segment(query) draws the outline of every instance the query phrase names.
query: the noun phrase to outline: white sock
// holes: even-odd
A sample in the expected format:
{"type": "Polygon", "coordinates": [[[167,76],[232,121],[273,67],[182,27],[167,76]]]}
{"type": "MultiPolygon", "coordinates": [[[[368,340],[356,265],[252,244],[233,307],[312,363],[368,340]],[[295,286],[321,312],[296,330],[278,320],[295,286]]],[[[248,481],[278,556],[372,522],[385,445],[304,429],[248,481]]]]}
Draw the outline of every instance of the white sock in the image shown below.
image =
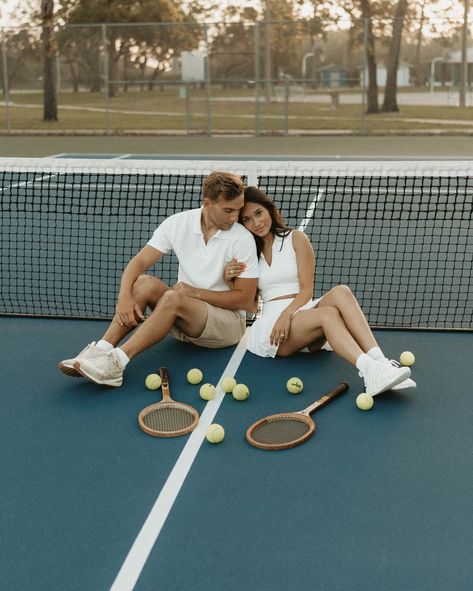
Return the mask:
{"type": "Polygon", "coordinates": [[[378,346],[371,348],[366,354],[376,361],[380,361],[386,358],[382,351],[378,346]]]}
{"type": "Polygon", "coordinates": [[[130,360],[128,356],[125,354],[123,350],[117,347],[115,350],[118,356],[121,365],[124,370],[130,360]]]}
{"type": "Polygon", "coordinates": [[[357,358],[356,362],[356,366],[362,374],[363,376],[365,373],[367,368],[372,365],[376,361],[367,354],[363,353],[357,358]]]}
{"type": "Polygon", "coordinates": [[[102,339],[96,343],[96,347],[106,352],[107,352],[111,351],[114,347],[112,344],[102,339]]]}

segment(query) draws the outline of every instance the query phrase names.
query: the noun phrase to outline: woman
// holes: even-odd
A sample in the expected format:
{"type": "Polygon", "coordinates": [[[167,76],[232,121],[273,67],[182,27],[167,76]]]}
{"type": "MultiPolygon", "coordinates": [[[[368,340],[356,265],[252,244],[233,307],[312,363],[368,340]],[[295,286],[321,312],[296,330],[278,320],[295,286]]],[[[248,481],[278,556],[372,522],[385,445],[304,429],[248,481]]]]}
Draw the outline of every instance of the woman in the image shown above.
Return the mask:
{"type": "MultiPolygon", "coordinates": [[[[347,286],[341,285],[333,288],[323,297],[313,300],[315,255],[308,237],[301,231],[288,228],[284,223],[272,200],[260,189],[251,186],[244,189],[245,204],[238,219],[254,236],[257,246],[260,273],[258,289],[262,304],[262,313],[248,330],[247,349],[253,353],[263,357],[288,356],[301,351],[315,352],[323,348],[331,348],[347,361],[356,366],[364,380],[367,393],[373,396],[391,388],[398,390],[416,386],[410,378],[410,370],[386,358],[382,352],[355,297],[347,286]]],[[[231,286],[234,280],[243,270],[244,266],[234,259],[228,263],[225,269],[225,280],[231,286]]]]}

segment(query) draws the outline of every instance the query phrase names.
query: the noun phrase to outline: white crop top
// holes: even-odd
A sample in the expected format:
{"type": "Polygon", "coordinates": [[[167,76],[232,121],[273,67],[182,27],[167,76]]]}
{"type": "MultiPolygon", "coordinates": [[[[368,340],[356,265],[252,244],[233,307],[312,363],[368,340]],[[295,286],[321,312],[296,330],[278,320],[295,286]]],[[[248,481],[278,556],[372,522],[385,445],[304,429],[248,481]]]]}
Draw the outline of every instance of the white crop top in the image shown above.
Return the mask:
{"type": "Polygon", "coordinates": [[[270,267],[262,253],[259,258],[259,277],[258,286],[263,303],[281,296],[287,295],[296,294],[300,291],[300,287],[298,277],[297,262],[292,240],[293,232],[284,237],[275,236],[272,248],[272,262],[270,267]]]}

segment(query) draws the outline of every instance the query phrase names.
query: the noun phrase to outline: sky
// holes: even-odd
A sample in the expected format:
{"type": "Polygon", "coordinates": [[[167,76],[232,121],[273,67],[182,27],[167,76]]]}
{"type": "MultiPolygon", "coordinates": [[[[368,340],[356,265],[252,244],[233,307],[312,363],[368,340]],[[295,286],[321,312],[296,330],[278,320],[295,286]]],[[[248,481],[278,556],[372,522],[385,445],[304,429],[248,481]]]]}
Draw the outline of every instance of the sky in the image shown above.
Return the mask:
{"type": "MultiPolygon", "coordinates": [[[[25,4],[25,0],[0,0],[0,27],[5,26],[13,26],[16,24],[14,18],[15,10],[20,6],[25,4]]],[[[445,15],[445,11],[452,0],[439,0],[432,5],[433,11],[442,19],[445,15]]],[[[220,0],[220,5],[233,4],[239,3],[240,5],[244,4],[249,6],[254,5],[254,0],[220,0]]],[[[462,19],[462,13],[461,2],[459,1],[457,10],[452,10],[451,7],[448,11],[450,17],[458,18],[462,19]]],[[[307,16],[312,12],[308,7],[303,11],[307,16]]],[[[39,6],[39,0],[30,0],[33,4],[37,3],[39,6]]],[[[470,24],[473,20],[473,16],[470,11],[470,24]]]]}
{"type": "Polygon", "coordinates": [[[14,22],[9,13],[14,13],[15,9],[21,4],[21,0],[0,0],[0,26],[6,26],[14,24],[14,22]]]}
{"type": "MultiPolygon", "coordinates": [[[[14,15],[16,8],[22,4],[24,4],[24,0],[0,0],[0,27],[5,26],[10,26],[15,25],[14,15]]],[[[220,5],[231,4],[235,4],[239,3],[240,5],[245,4],[249,6],[255,5],[253,0],[220,0],[220,5]]],[[[39,6],[39,0],[38,1],[39,6]]]]}

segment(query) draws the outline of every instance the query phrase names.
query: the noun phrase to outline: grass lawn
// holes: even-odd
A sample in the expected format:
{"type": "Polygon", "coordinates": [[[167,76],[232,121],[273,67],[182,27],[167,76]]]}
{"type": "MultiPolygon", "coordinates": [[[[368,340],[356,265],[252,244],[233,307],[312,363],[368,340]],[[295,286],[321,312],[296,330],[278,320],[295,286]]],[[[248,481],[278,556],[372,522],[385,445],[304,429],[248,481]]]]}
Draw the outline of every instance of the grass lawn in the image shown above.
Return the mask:
{"type": "MultiPolygon", "coordinates": [[[[238,89],[228,89],[212,88],[211,102],[207,100],[205,89],[192,89],[187,100],[179,97],[178,88],[165,87],[164,90],[119,92],[115,97],[106,100],[102,93],[63,93],[58,96],[59,121],[45,123],[42,119],[42,93],[14,93],[10,96],[11,104],[9,111],[11,131],[44,130],[59,133],[84,130],[121,132],[130,131],[191,131],[208,131],[209,120],[213,132],[255,132],[256,110],[254,90],[246,88],[238,89]]],[[[330,103],[311,101],[309,92],[304,95],[293,93],[290,104],[286,105],[278,88],[278,100],[267,104],[261,94],[258,106],[260,132],[282,132],[286,129],[305,131],[329,130],[334,131],[413,132],[425,130],[473,131],[473,108],[427,106],[401,106],[401,112],[366,116],[362,120],[361,105],[342,104],[337,108],[331,108],[330,103]]],[[[0,129],[7,129],[7,111],[5,103],[0,102],[0,129]]]]}

